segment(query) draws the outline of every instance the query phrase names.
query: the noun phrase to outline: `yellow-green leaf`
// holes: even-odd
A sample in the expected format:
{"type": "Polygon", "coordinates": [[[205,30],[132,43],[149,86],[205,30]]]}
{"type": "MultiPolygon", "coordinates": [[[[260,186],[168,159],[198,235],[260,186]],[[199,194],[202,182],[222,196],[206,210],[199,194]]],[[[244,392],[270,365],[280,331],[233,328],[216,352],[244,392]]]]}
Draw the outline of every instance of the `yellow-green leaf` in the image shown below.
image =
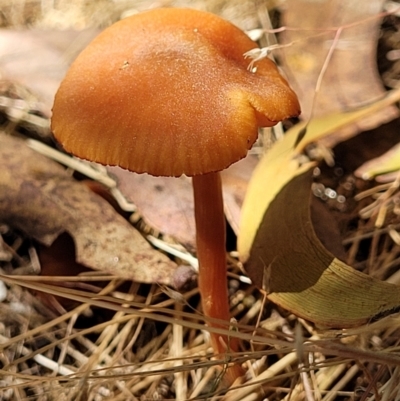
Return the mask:
{"type": "Polygon", "coordinates": [[[314,120],[308,124],[306,133],[301,140],[297,141],[299,134],[305,125],[297,126],[286,134],[259,163],[250,182],[243,206],[241,224],[238,240],[238,250],[247,271],[255,284],[264,290],[272,301],[300,316],[324,326],[335,327],[347,327],[356,325],[381,316],[400,308],[400,290],[398,286],[377,280],[355,270],[341,261],[325,248],[315,233],[310,216],[310,204],[312,173],[315,163],[299,156],[307,145],[347,124],[352,123],[397,100],[400,95],[400,91],[396,90],[383,99],[367,107],[346,113],[341,113],[314,120]]]}
{"type": "Polygon", "coordinates": [[[302,161],[298,157],[308,145],[328,135],[349,124],[354,123],[395,102],[400,100],[400,88],[388,93],[384,98],[370,105],[352,111],[337,113],[314,119],[308,123],[304,122],[298,124],[288,131],[282,140],[278,141],[258,164],[249,183],[241,214],[241,220],[240,233],[238,237],[238,248],[243,260],[247,259],[255,234],[261,222],[263,215],[269,204],[282,187],[295,176],[314,167],[315,163],[298,164],[302,161]],[[301,141],[297,141],[305,129],[306,133],[301,141]]]}

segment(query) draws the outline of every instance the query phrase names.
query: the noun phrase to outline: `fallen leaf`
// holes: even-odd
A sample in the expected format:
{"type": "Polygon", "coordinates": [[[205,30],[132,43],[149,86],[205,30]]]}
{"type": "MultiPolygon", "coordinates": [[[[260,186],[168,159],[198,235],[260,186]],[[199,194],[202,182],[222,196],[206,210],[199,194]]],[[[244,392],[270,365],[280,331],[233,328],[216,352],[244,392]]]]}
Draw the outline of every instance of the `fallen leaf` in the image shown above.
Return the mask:
{"type": "MultiPolygon", "coordinates": [[[[242,220],[238,241],[238,251],[248,273],[254,284],[264,290],[272,301],[300,316],[321,325],[331,327],[349,327],[377,318],[400,308],[400,292],[398,286],[380,281],[357,271],[336,256],[336,245],[331,243],[327,249],[316,234],[310,212],[311,185],[313,172],[316,163],[299,156],[308,144],[328,134],[344,124],[356,121],[364,116],[371,107],[383,107],[388,104],[382,100],[368,107],[345,113],[337,113],[310,121],[306,135],[296,146],[301,128],[296,126],[287,132],[283,139],[277,142],[270,151],[259,163],[250,182],[242,211],[242,220]]],[[[394,91],[385,98],[394,102],[400,91],[394,91]]],[[[327,237],[327,242],[336,238],[332,231],[327,237]]],[[[319,212],[319,218],[323,217],[323,213],[319,212]]],[[[321,224],[317,229],[325,229],[321,224]]]]}
{"type": "Polygon", "coordinates": [[[192,183],[190,178],[183,176],[177,178],[173,177],[156,177],[146,174],[138,174],[116,167],[108,167],[108,171],[117,178],[118,183],[118,187],[127,198],[136,205],[139,212],[146,224],[152,228],[175,239],[192,251],[195,249],[195,234],[194,207],[192,183]]]}
{"type": "Polygon", "coordinates": [[[91,191],[83,184],[68,176],[61,166],[25,146],[24,140],[0,133],[0,221],[22,231],[49,247],[61,233],[66,232],[74,239],[77,262],[96,270],[102,270],[115,275],[141,282],[171,284],[176,267],[166,256],[153,249],[135,229],[125,220],[103,199],[91,191]]]}
{"type": "Polygon", "coordinates": [[[247,157],[232,165],[227,169],[222,171],[221,174],[223,188],[224,204],[225,214],[227,219],[235,234],[237,235],[239,231],[241,212],[242,205],[246,194],[248,183],[255,168],[259,160],[257,156],[249,154],[247,157]]]}
{"type": "MultiPolygon", "coordinates": [[[[376,62],[376,51],[382,17],[379,13],[382,9],[385,0],[377,0],[355,3],[337,0],[312,2],[305,0],[291,0],[286,3],[281,25],[291,27],[279,37],[283,44],[294,43],[284,49],[284,57],[291,83],[300,99],[302,107],[302,118],[307,121],[311,116],[315,117],[362,106],[380,99],[386,92],[378,73],[376,62]],[[332,46],[335,46],[325,72],[323,68],[332,46]],[[316,94],[317,84],[322,73],[321,89],[316,94]]],[[[360,131],[373,128],[396,117],[399,113],[394,107],[388,107],[359,121],[356,126],[346,127],[346,136],[354,134],[360,131]]]]}
{"type": "Polygon", "coordinates": [[[376,319],[400,308],[400,292],[398,286],[381,281],[359,272],[338,259],[323,247],[311,224],[309,205],[312,171],[308,171],[293,178],[287,185],[283,187],[266,212],[252,246],[252,250],[245,266],[253,282],[267,293],[269,299],[288,310],[321,326],[339,328],[355,326],[376,319]]]}
{"type": "Polygon", "coordinates": [[[45,105],[49,117],[55,93],[71,61],[89,42],[99,32],[93,29],[82,31],[71,31],[22,30],[0,29],[0,71],[2,79],[17,82],[35,93],[45,105]]]}
{"type": "MultiPolygon", "coordinates": [[[[299,167],[298,162],[299,155],[303,153],[309,144],[321,140],[345,126],[356,122],[388,105],[392,104],[400,99],[400,88],[391,91],[382,99],[368,106],[351,111],[334,113],[312,119],[309,123],[303,122],[296,125],[285,134],[285,139],[277,142],[258,164],[254,172],[247,191],[252,193],[251,197],[257,200],[257,207],[244,206],[241,212],[243,224],[241,224],[238,243],[243,259],[248,258],[246,253],[250,250],[252,242],[265,210],[280,188],[271,188],[269,183],[282,182],[288,182],[294,175],[302,173],[312,167],[316,163],[306,163],[299,167]],[[301,141],[297,144],[300,133],[306,129],[306,133],[301,141]],[[264,187],[268,183],[268,192],[264,187]],[[259,180],[253,177],[260,175],[259,180]]],[[[335,139],[336,143],[341,137],[335,139]]]]}

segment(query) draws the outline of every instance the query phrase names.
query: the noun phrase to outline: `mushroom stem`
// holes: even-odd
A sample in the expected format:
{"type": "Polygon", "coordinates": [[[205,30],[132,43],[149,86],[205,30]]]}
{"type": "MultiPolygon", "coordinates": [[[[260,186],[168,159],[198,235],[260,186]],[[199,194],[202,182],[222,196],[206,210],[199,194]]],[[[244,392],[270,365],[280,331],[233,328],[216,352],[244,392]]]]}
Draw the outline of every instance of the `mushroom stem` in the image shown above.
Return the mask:
{"type": "MultiPolygon", "coordinates": [[[[193,176],[194,203],[196,227],[197,255],[199,263],[199,289],[202,299],[203,314],[207,317],[227,321],[226,325],[209,322],[210,327],[225,328],[229,327],[230,316],[228,300],[227,279],[226,246],[225,222],[221,180],[219,172],[193,176]]],[[[223,335],[211,333],[211,339],[214,352],[222,355],[229,351],[234,352],[238,350],[238,343],[236,339],[223,335]]],[[[234,365],[226,371],[226,379],[231,383],[244,373],[239,365],[234,365]]]]}

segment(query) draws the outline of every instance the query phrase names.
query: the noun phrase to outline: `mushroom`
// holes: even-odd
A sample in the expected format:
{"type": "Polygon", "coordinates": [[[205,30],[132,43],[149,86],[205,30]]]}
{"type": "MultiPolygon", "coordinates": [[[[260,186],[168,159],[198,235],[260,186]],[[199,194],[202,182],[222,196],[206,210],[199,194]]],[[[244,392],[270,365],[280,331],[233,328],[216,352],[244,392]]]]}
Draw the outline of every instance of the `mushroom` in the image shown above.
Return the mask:
{"type": "MultiPolygon", "coordinates": [[[[65,150],[81,158],[107,165],[116,165],[137,173],[146,173],[156,176],[189,176],[193,178],[199,281],[204,316],[225,321],[230,319],[227,289],[226,267],[225,224],[221,183],[219,172],[245,156],[257,138],[259,127],[272,126],[281,120],[299,115],[300,107],[297,98],[272,61],[265,59],[258,61],[255,68],[249,69],[243,54],[257,46],[245,33],[230,23],[210,13],[190,9],[166,8],[143,12],[119,21],[105,30],[84,49],[71,66],[56,95],[53,108],[52,131],[65,150]]],[[[210,333],[214,352],[221,353],[238,350],[236,342],[228,336],[210,333]]],[[[228,378],[231,382],[241,371],[238,366],[228,370],[228,378]]],[[[211,319],[209,325],[213,327],[229,327],[211,319]]]]}

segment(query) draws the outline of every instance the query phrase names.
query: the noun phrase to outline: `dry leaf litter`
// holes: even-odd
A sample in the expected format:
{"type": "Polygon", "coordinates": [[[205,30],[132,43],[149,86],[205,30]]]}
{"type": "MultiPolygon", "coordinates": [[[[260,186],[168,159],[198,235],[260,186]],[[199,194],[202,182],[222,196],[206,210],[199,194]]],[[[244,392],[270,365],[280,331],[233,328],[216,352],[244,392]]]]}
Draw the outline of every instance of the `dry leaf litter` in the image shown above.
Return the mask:
{"type": "MultiPolygon", "coordinates": [[[[159,285],[143,284],[89,269],[65,256],[59,263],[59,272],[51,278],[49,270],[44,276],[38,276],[43,249],[39,243],[42,218],[26,232],[23,224],[12,227],[13,222],[21,218],[25,208],[11,212],[16,205],[8,204],[12,219],[0,225],[0,265],[5,278],[0,287],[0,399],[5,400],[181,400],[220,399],[231,400],[396,400],[399,395],[399,316],[395,314],[362,327],[344,331],[325,331],[282,311],[265,301],[244,278],[233,255],[230,259],[230,288],[232,312],[238,328],[233,324],[229,334],[242,340],[242,353],[212,359],[195,287],[180,292],[159,285]],[[219,386],[226,364],[243,363],[248,370],[244,383],[236,383],[228,390],[219,386]]],[[[362,184],[350,174],[345,176],[337,167],[332,173],[336,178],[314,192],[332,203],[338,213],[353,209],[352,231],[347,228],[344,233],[349,260],[358,261],[358,268],[385,279],[396,274],[400,247],[398,238],[399,208],[398,177],[386,184],[362,184]]],[[[149,1],[56,2],[43,1],[39,2],[2,2],[1,24],[6,27],[23,26],[69,28],[104,27],[125,13],[136,12],[149,6],[149,1]]],[[[0,101],[2,132],[18,140],[32,138],[51,145],[48,129],[48,105],[44,105],[25,87],[5,81],[2,85],[0,101]]],[[[192,4],[221,14],[248,29],[259,28],[257,5],[252,2],[226,2],[214,0],[192,4]]],[[[383,31],[382,43],[393,50],[391,30],[396,31],[397,17],[386,21],[391,26],[383,31]]],[[[174,262],[196,263],[181,247],[167,243],[165,248],[180,251],[174,262]]],[[[54,166],[39,174],[72,174],[71,170],[54,166]]],[[[390,83],[397,85],[396,75],[388,68],[383,75],[388,74],[390,83]]],[[[124,216],[132,212],[130,203],[121,211],[124,216]]],[[[51,253],[41,260],[50,260],[52,268],[56,264],[51,253]]],[[[168,1],[155,1],[152,6],[170,5],[168,1]]],[[[66,238],[61,248],[69,248],[72,242],[66,238]]],[[[99,180],[110,183],[102,172],[99,180]]],[[[73,224],[69,219],[64,219],[62,225],[73,224]]],[[[80,181],[85,173],[75,174],[80,181]]],[[[49,185],[45,179],[40,185],[49,185]]]]}

